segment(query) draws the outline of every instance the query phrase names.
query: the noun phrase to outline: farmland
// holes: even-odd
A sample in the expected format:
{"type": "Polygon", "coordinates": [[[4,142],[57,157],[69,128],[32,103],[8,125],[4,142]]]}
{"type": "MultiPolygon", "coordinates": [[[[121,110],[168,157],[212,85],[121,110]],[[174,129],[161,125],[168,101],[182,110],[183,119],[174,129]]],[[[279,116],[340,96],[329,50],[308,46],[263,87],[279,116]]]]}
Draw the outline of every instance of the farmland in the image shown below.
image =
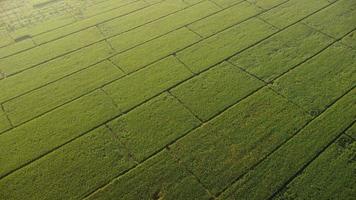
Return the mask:
{"type": "Polygon", "coordinates": [[[356,124],[356,1],[351,0],[43,0],[0,0],[0,200],[72,199],[185,200],[193,199],[280,200],[298,199],[303,200],[327,199],[352,200],[356,195],[356,124]]]}

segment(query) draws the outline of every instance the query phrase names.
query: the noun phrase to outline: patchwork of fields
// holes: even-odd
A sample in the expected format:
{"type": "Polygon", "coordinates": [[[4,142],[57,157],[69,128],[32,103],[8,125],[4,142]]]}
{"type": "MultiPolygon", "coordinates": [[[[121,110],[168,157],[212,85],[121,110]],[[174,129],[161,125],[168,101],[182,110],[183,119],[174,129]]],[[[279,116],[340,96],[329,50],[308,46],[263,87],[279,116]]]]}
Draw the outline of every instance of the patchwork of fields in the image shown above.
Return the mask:
{"type": "Polygon", "coordinates": [[[79,199],[185,200],[194,199],[279,200],[293,199],[308,200],[353,200],[356,196],[356,142],[356,0],[0,0],[0,200],[79,199]]]}

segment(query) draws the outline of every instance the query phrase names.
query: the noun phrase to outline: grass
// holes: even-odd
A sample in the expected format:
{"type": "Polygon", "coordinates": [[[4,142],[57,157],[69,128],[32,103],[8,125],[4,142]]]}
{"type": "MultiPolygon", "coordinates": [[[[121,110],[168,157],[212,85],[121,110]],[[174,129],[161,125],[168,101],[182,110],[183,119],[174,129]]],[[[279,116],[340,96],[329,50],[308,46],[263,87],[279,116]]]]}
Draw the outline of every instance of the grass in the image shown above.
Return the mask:
{"type": "Polygon", "coordinates": [[[1,1],[0,30],[0,200],[41,199],[129,199],[175,200],[202,199],[274,200],[297,199],[309,200],[318,199],[353,199],[356,193],[354,174],[355,169],[356,69],[356,42],[355,38],[356,2],[351,0],[104,0],[97,1],[35,0],[27,1],[1,1]]]}

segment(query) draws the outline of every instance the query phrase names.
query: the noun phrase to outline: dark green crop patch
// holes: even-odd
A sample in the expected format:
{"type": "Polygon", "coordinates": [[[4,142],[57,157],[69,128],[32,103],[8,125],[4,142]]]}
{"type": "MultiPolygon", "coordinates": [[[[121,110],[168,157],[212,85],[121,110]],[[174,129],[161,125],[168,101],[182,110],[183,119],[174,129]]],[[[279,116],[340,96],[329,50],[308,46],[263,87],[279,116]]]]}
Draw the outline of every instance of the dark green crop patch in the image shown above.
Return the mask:
{"type": "Polygon", "coordinates": [[[104,42],[95,44],[59,58],[53,60],[49,62],[39,65],[36,67],[25,71],[15,76],[8,77],[5,79],[1,80],[0,87],[1,94],[0,97],[0,102],[4,102],[47,84],[48,84],[78,71],[86,68],[94,64],[103,60],[108,57],[113,53],[109,46],[104,42]]]}
{"type": "Polygon", "coordinates": [[[1,177],[29,162],[68,142],[94,128],[99,124],[103,123],[120,113],[109,97],[99,90],[84,96],[79,99],[50,112],[23,125],[6,132],[0,135],[1,146],[0,151],[0,156],[2,161],[0,167],[0,177],[1,177]]]}
{"type": "Polygon", "coordinates": [[[295,67],[299,64],[313,56],[333,42],[333,39],[318,32],[302,24],[299,23],[294,25],[251,48],[231,58],[231,61],[251,73],[256,75],[260,78],[267,82],[273,81],[273,80],[295,67]]]}
{"type": "Polygon", "coordinates": [[[207,123],[203,126],[195,130],[185,137],[170,146],[170,152],[177,156],[186,167],[196,175],[209,190],[215,194],[217,194],[230,185],[236,178],[248,171],[248,169],[266,156],[276,147],[294,135],[310,118],[310,117],[293,105],[269,89],[263,89],[229,109],[218,117],[207,123]],[[293,122],[289,120],[289,117],[294,118],[293,122]]]}
{"type": "Polygon", "coordinates": [[[338,101],[328,110],[319,117],[311,122],[294,136],[257,166],[235,182],[232,187],[231,187],[221,195],[221,199],[267,199],[280,190],[288,180],[297,174],[300,169],[315,158],[327,145],[338,137],[355,119],[356,103],[355,94],[356,96],[356,90],[352,90],[345,97],[338,101]]]}
{"type": "Polygon", "coordinates": [[[103,38],[100,32],[97,28],[93,27],[55,41],[38,46],[28,50],[0,60],[0,70],[4,71],[9,75],[14,74],[27,69],[34,66],[50,60],[83,47],[96,42],[103,38]]]}
{"type": "Polygon", "coordinates": [[[350,33],[342,39],[342,42],[347,45],[355,49],[356,49],[356,31],[354,31],[350,33]]]}
{"type": "Polygon", "coordinates": [[[108,61],[105,61],[87,69],[80,71],[62,79],[52,84],[47,85],[36,90],[4,103],[4,108],[13,124],[17,125],[23,122],[34,118],[73,100],[86,94],[110,82],[123,76],[125,74],[108,61]],[[42,97],[46,95],[46,99],[42,97]]]}
{"type": "Polygon", "coordinates": [[[349,128],[346,132],[346,134],[354,139],[356,139],[356,123],[354,123],[352,127],[349,128]]]}
{"type": "Polygon", "coordinates": [[[305,20],[306,24],[307,24],[316,29],[337,39],[342,38],[343,36],[356,28],[356,10],[354,9],[356,5],[356,1],[344,0],[340,0],[333,5],[316,14],[305,20]]]}
{"type": "Polygon", "coordinates": [[[156,200],[160,199],[175,200],[198,199],[207,200],[211,198],[205,189],[200,185],[198,181],[178,164],[167,151],[159,153],[131,171],[113,181],[105,187],[87,198],[89,200],[120,199],[134,200],[139,199],[152,199],[156,200]]]}
{"type": "Polygon", "coordinates": [[[117,104],[121,110],[126,111],[140,104],[170,88],[187,79],[193,75],[188,69],[186,69],[175,57],[171,56],[153,64],[135,73],[118,80],[104,87],[103,89],[113,100],[117,104]]]}
{"type": "Polygon", "coordinates": [[[284,191],[274,199],[288,200],[289,199],[349,199],[355,194],[354,186],[356,182],[353,171],[355,170],[355,166],[356,142],[348,137],[342,136],[329,147],[312,163],[298,176],[289,184],[286,187],[285,191],[284,191]]]}
{"type": "Polygon", "coordinates": [[[0,111],[0,133],[1,133],[9,129],[10,127],[11,129],[11,125],[9,121],[7,115],[6,117],[6,112],[5,114],[1,108],[0,111]]]}
{"type": "Polygon", "coordinates": [[[55,151],[40,159],[36,162],[27,166],[4,178],[0,181],[1,197],[5,199],[76,199],[84,196],[119,175],[123,171],[128,169],[134,165],[134,161],[130,159],[128,153],[121,144],[117,141],[112,133],[106,127],[100,127],[93,131],[64,147],[55,151]],[[21,188],[21,192],[17,191],[21,188]]]}
{"type": "MultiPolygon", "coordinates": [[[[204,1],[191,7],[184,9],[162,18],[134,29],[131,31],[123,33],[108,39],[108,42],[119,52],[124,51],[143,43],[159,37],[164,35],[170,32],[183,27],[187,24],[194,22],[202,18],[206,17],[219,11],[219,7],[218,7],[213,3],[209,1],[204,1]]],[[[179,43],[179,41],[175,41],[172,39],[178,40],[178,38],[171,38],[172,42],[176,42],[179,43]]],[[[156,51],[156,49],[152,51],[156,51]]]]}
{"type": "Polygon", "coordinates": [[[322,8],[325,7],[331,3],[327,0],[319,0],[315,1],[305,0],[290,0],[283,4],[270,10],[267,12],[262,14],[261,17],[263,19],[279,28],[284,28],[289,25],[293,23],[297,22],[301,20],[307,16],[312,14],[322,8]]]}
{"type": "Polygon", "coordinates": [[[126,146],[137,160],[141,161],[158,151],[169,144],[187,133],[194,128],[200,125],[200,121],[193,116],[190,112],[173,97],[167,93],[165,93],[151,100],[125,115],[116,119],[108,124],[110,128],[126,146]]]}
{"type": "Polygon", "coordinates": [[[351,49],[338,43],[336,43],[328,48],[324,51],[303,64],[299,67],[291,71],[278,79],[274,82],[273,86],[278,91],[284,95],[291,101],[303,107],[313,115],[317,115],[326,109],[330,104],[355,86],[356,62],[356,50],[351,49]]]}
{"type": "Polygon", "coordinates": [[[237,24],[261,12],[261,9],[247,2],[242,2],[232,6],[226,9],[209,16],[204,19],[195,22],[187,27],[200,35],[204,37],[208,37],[237,24]]]}
{"type": "Polygon", "coordinates": [[[277,31],[274,27],[258,19],[252,19],[224,30],[183,50],[177,53],[177,57],[184,63],[194,72],[200,72],[226,59],[240,51],[269,36],[277,31]]]}
{"type": "Polygon", "coordinates": [[[133,49],[129,50],[111,58],[112,61],[121,68],[127,73],[130,73],[138,70],[144,67],[170,55],[200,40],[199,36],[188,29],[184,27],[172,32],[153,40],[143,44],[133,49]],[[143,54],[146,57],[142,57],[143,54]]]}
{"type": "Polygon", "coordinates": [[[171,93],[176,97],[202,120],[206,121],[233,104],[264,85],[263,82],[253,77],[234,66],[228,63],[223,63],[179,85],[171,90],[171,93]]]}

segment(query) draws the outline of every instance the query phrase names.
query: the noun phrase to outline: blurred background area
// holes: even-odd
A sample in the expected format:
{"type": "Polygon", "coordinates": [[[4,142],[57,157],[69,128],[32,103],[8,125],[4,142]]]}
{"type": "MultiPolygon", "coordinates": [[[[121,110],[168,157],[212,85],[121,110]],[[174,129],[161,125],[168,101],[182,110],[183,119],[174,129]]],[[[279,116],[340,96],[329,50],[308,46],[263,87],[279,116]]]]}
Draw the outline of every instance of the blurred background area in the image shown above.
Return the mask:
{"type": "Polygon", "coordinates": [[[131,2],[133,0],[0,0],[0,47],[6,46],[19,41],[24,40],[32,36],[70,24],[115,8],[116,5],[120,5],[131,2]]]}

